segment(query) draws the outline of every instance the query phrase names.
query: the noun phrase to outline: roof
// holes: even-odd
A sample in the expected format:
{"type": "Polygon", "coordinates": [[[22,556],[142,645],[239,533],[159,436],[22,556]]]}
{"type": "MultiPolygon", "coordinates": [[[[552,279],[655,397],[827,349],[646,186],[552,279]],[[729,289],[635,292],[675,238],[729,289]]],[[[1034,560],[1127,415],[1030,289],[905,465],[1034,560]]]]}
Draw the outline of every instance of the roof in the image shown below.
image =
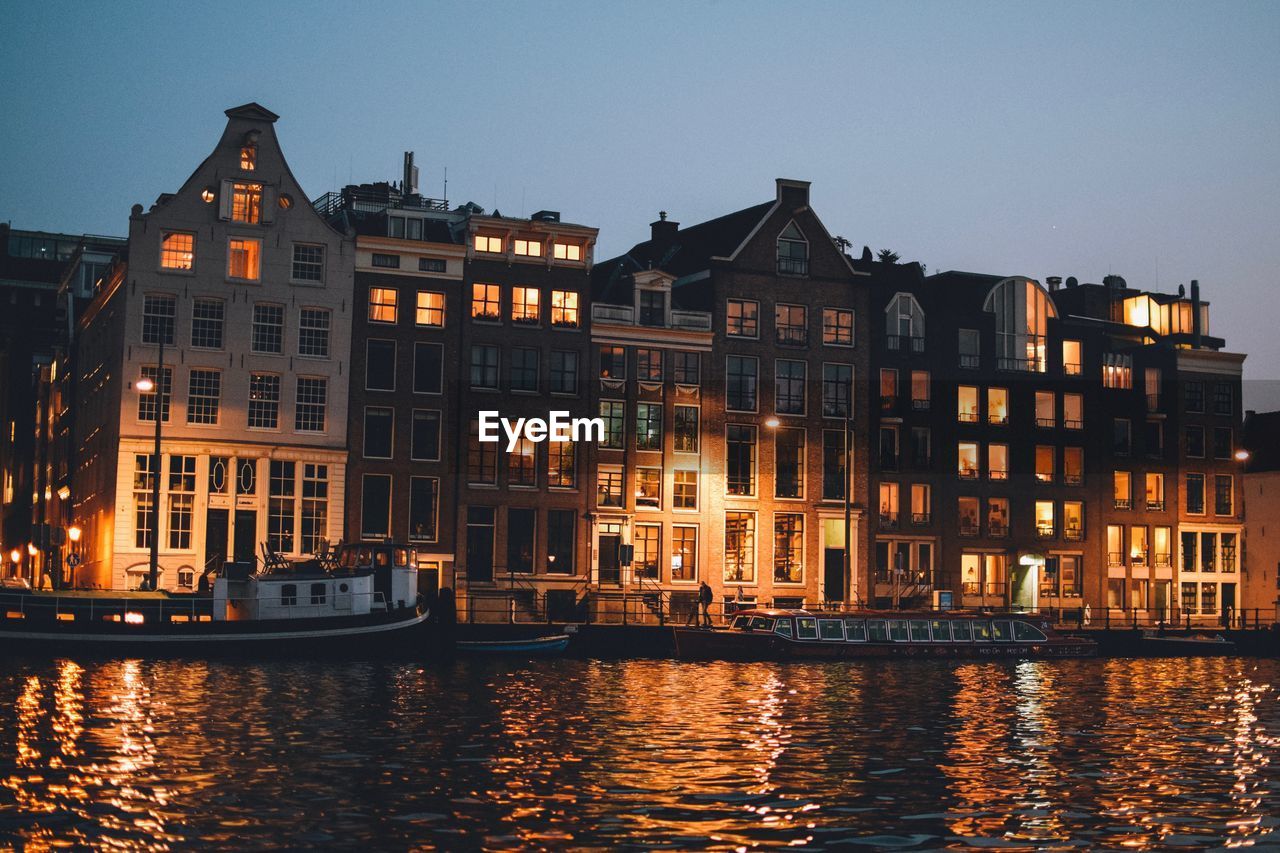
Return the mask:
{"type": "Polygon", "coordinates": [[[1245,474],[1280,471],[1280,442],[1275,441],[1275,436],[1280,433],[1280,411],[1262,413],[1252,412],[1245,415],[1241,446],[1251,454],[1245,465],[1245,474]]]}
{"type": "MultiPolygon", "coordinates": [[[[592,273],[593,300],[616,304],[631,304],[633,295],[632,272],[648,269],[661,269],[678,279],[708,269],[712,258],[730,256],[752,232],[777,202],[769,201],[685,228],[679,228],[676,222],[669,223],[669,231],[635,245],[626,254],[595,264],[592,273]]],[[[682,308],[704,309],[693,293],[681,294],[678,285],[673,291],[673,303],[682,308]]]]}
{"type": "Polygon", "coordinates": [[[255,102],[250,102],[245,104],[225,110],[225,115],[229,118],[240,118],[254,120],[264,120],[273,123],[279,119],[278,115],[255,102]]]}

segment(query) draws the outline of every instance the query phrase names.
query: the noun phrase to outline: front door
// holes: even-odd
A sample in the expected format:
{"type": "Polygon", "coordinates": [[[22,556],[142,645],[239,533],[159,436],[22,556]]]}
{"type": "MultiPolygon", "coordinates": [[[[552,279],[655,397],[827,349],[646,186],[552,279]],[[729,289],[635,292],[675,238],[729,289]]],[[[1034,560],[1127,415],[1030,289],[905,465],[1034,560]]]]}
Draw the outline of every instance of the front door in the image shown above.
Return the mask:
{"type": "Polygon", "coordinates": [[[1033,562],[1029,564],[1017,563],[1010,571],[1010,597],[1009,602],[1012,610],[1029,612],[1038,610],[1038,599],[1041,571],[1043,567],[1043,562],[1033,562]]]}
{"type": "Polygon", "coordinates": [[[228,510],[224,508],[208,508],[206,516],[205,562],[204,567],[207,571],[220,569],[227,559],[228,529],[229,519],[228,510]]]}
{"type": "Polygon", "coordinates": [[[824,596],[827,601],[843,601],[845,597],[844,550],[837,548],[825,548],[824,553],[824,596]]]}
{"type": "Polygon", "coordinates": [[[599,579],[601,583],[619,584],[621,580],[619,553],[621,541],[621,536],[617,533],[601,533],[598,538],[599,568],[599,579]]]}
{"type": "Polygon", "coordinates": [[[257,514],[255,510],[236,509],[235,514],[235,523],[233,549],[233,560],[238,563],[254,563],[256,559],[257,514]]]}

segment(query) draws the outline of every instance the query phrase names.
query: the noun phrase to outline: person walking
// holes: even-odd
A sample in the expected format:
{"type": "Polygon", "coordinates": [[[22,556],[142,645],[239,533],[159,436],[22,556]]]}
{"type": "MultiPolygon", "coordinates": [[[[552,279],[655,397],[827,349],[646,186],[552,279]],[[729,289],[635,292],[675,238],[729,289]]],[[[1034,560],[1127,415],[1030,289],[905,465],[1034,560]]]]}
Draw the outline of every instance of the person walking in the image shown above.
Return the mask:
{"type": "Polygon", "coordinates": [[[710,606],[713,600],[713,593],[709,585],[704,580],[700,584],[698,595],[698,603],[700,606],[702,617],[702,626],[708,628],[712,627],[712,622],[710,612],[710,606]]]}

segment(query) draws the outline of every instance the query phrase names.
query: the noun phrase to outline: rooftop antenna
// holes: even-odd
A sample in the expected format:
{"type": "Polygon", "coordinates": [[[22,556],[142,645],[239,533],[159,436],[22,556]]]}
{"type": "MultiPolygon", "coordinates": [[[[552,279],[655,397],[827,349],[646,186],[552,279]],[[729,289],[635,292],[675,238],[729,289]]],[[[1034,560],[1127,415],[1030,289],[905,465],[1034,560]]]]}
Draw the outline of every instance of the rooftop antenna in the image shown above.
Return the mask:
{"type": "Polygon", "coordinates": [[[447,170],[447,166],[444,167],[443,190],[443,199],[446,203],[448,199],[447,183],[448,185],[447,170]]]}

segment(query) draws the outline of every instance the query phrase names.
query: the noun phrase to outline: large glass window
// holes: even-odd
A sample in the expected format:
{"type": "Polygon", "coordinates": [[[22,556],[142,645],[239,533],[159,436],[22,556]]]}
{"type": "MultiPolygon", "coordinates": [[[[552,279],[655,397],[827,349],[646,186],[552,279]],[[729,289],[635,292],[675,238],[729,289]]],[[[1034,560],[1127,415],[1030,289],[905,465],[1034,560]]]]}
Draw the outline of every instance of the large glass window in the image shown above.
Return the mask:
{"type": "Polygon", "coordinates": [[[1234,480],[1232,475],[1215,475],[1214,479],[1215,487],[1215,515],[1232,515],[1234,511],[1234,480]]]}
{"type": "Polygon", "coordinates": [[[275,304],[256,303],[253,307],[251,350],[256,353],[275,354],[283,354],[284,306],[275,304]]]}
{"type": "Polygon", "coordinates": [[[415,342],[414,347],[414,393],[437,394],[442,393],[443,357],[443,346],[439,344],[415,342]]]}
{"type": "Polygon", "coordinates": [[[145,294],[143,301],[142,343],[152,345],[163,344],[170,347],[174,342],[174,329],[176,313],[176,297],[170,294],[145,294]]]}
{"type": "Polygon", "coordinates": [[[671,580],[676,581],[690,581],[697,580],[697,540],[698,528],[694,526],[682,525],[675,525],[672,529],[672,561],[671,580]]]}
{"type": "Polygon", "coordinates": [[[565,351],[553,350],[550,354],[549,376],[551,394],[578,394],[578,353],[571,351],[565,351]]]}
{"type": "Polygon", "coordinates": [[[634,528],[633,544],[634,548],[634,571],[640,577],[655,579],[660,579],[661,525],[651,524],[637,524],[634,528]]]}
{"type": "Polygon", "coordinates": [[[532,509],[513,507],[507,510],[506,534],[507,538],[507,568],[509,572],[525,574],[534,572],[535,533],[536,529],[536,511],[532,509]]]}
{"type": "Polygon", "coordinates": [[[365,539],[384,540],[390,536],[391,475],[382,474],[364,474],[362,478],[361,523],[361,537],[365,539]]]}
{"type": "Polygon", "coordinates": [[[726,335],[734,337],[758,338],[759,334],[759,303],[751,300],[729,299],[726,304],[726,335]]]}
{"type": "Polygon", "coordinates": [[[415,476],[410,478],[409,524],[408,536],[411,541],[433,542],[437,540],[439,489],[439,479],[434,477],[421,477],[415,476]]]}
{"type": "Polygon", "coordinates": [[[187,424],[216,425],[219,420],[221,376],[220,371],[193,368],[190,373],[187,412],[187,424]]]}
{"type": "Polygon", "coordinates": [[[1057,317],[1056,310],[1047,292],[1031,279],[1011,278],[1000,282],[989,292],[984,309],[995,314],[997,368],[1003,370],[1025,370],[1035,372],[1046,372],[1047,319],[1057,317]]]}
{"type": "Polygon", "coordinates": [[[293,552],[295,540],[296,463],[289,461],[272,460],[269,465],[268,502],[268,545],[275,552],[285,554],[293,552]]]}
{"type": "Polygon", "coordinates": [[[741,496],[751,496],[755,494],[756,452],[756,430],[754,426],[729,424],[726,428],[727,460],[727,494],[741,496]]]}
{"type": "Polygon", "coordinates": [[[776,378],[775,391],[775,411],[780,414],[804,415],[805,410],[806,362],[779,359],[775,363],[776,378]]]}
{"type": "Polygon", "coordinates": [[[480,442],[479,437],[479,421],[472,420],[468,442],[467,473],[467,482],[471,484],[488,485],[496,484],[497,478],[498,442],[480,442]]]}
{"type": "Polygon", "coordinates": [[[318,308],[302,308],[300,312],[298,351],[300,356],[316,358],[328,358],[329,352],[330,310],[318,308]]]}
{"type": "Polygon", "coordinates": [[[324,432],[326,425],[327,397],[327,379],[322,377],[298,377],[296,388],[295,415],[295,430],[302,432],[324,432]]]}
{"type": "Polygon", "coordinates": [[[572,441],[548,442],[548,487],[553,488],[576,488],[576,452],[575,445],[572,441]]]}
{"type": "Polygon", "coordinates": [[[848,418],[851,412],[852,376],[853,365],[824,363],[822,381],[822,395],[823,417],[848,418]]]}
{"type": "Polygon", "coordinates": [[[191,271],[194,266],[194,234],[183,232],[162,232],[160,264],[162,269],[168,270],[191,271]]]}
{"type": "Polygon", "coordinates": [[[776,473],[775,486],[775,496],[781,498],[804,498],[805,464],[805,429],[777,429],[775,436],[775,469],[776,473]]]}
{"type": "Polygon", "coordinates": [[[250,385],[248,415],[248,428],[277,429],[278,423],[280,392],[280,376],[273,374],[251,373],[250,378],[250,385]]]}
{"type": "Polygon", "coordinates": [[[676,470],[673,474],[673,508],[677,509],[696,510],[698,506],[698,472],[694,470],[676,470]]]}
{"type": "Polygon", "coordinates": [[[191,340],[193,348],[220,349],[224,346],[225,301],[218,299],[198,298],[193,301],[191,340]]]}
{"type": "Polygon", "coordinates": [[[500,287],[495,284],[485,284],[477,283],[472,285],[471,315],[474,320],[486,322],[499,322],[501,318],[500,309],[500,287]]]}
{"type": "Polygon", "coordinates": [[[776,340],[780,345],[789,346],[804,346],[808,344],[807,333],[807,308],[801,305],[779,304],[775,308],[775,318],[776,340]]]}
{"type": "Polygon", "coordinates": [[[737,356],[727,356],[727,367],[726,409],[734,411],[746,411],[753,412],[757,410],[758,361],[755,357],[737,356]]]}
{"type": "Polygon", "coordinates": [[[1201,473],[1188,473],[1185,478],[1186,488],[1186,511],[1190,514],[1205,514],[1205,475],[1201,473]]]}
{"type": "Polygon", "coordinates": [[[636,508],[641,509],[660,509],[662,504],[662,469],[658,467],[637,467],[636,472],[635,488],[636,508]]]}
{"type": "Polygon", "coordinates": [[[778,272],[783,274],[798,275],[808,275],[808,244],[795,223],[791,222],[782,232],[777,240],[778,272]]]}
{"type": "Polygon", "coordinates": [[[367,390],[390,391],[395,389],[396,341],[369,339],[366,343],[365,386],[367,390]]]}
{"type": "Polygon", "coordinates": [[[552,509],[547,511],[547,542],[548,558],[547,572],[557,574],[575,574],[575,553],[577,514],[575,510],[552,509]]]}
{"type": "Polygon", "coordinates": [[[913,295],[906,293],[897,293],[886,308],[887,347],[891,350],[901,350],[915,352],[922,352],[925,333],[925,315],[919,304],[913,295]]]}
{"type": "Polygon", "coordinates": [[[854,311],[847,309],[824,308],[823,313],[823,344],[834,346],[854,346],[854,311]]]}
{"type": "Polygon", "coordinates": [[[774,517],[774,583],[803,583],[804,555],[803,543],[804,537],[804,515],[800,513],[776,513],[774,517]]]}
{"type": "Polygon", "coordinates": [[[514,347],[510,352],[510,371],[508,380],[510,390],[517,391],[536,392],[538,389],[539,353],[536,349],[520,347],[514,347]]]}
{"type": "Polygon", "coordinates": [[[540,290],[535,287],[517,287],[513,288],[512,295],[511,318],[513,323],[524,325],[538,325],[540,321],[540,290]]]}
{"type": "Polygon", "coordinates": [[[415,321],[418,326],[442,328],[445,324],[445,295],[439,292],[420,290],[417,294],[417,301],[415,315],[415,321]]]}
{"type": "Polygon", "coordinates": [[[571,291],[552,290],[552,306],[551,325],[556,328],[575,329],[580,326],[579,311],[579,293],[571,291]]]}
{"type": "Polygon", "coordinates": [[[261,222],[263,188],[261,184],[234,182],[232,186],[232,194],[231,217],[232,221],[255,224],[261,222]]]}
{"type": "Polygon", "coordinates": [[[291,273],[292,280],[302,282],[323,282],[324,262],[324,245],[294,243],[291,273]]]}
{"type": "Polygon", "coordinates": [[[673,440],[673,451],[695,453],[699,452],[699,429],[700,411],[697,406],[678,405],[674,406],[673,440]]]}
{"type": "Polygon", "coordinates": [[[599,416],[604,422],[605,427],[602,447],[610,449],[623,449],[625,438],[625,402],[604,400],[599,403],[599,416]]]}
{"type": "Polygon", "coordinates": [[[662,422],[663,408],[661,404],[643,403],[638,403],[636,409],[637,413],[636,424],[636,444],[637,450],[662,450],[662,422]]]}
{"type": "Polygon", "coordinates": [[[623,469],[619,466],[602,466],[598,467],[597,488],[597,506],[608,508],[624,508],[623,489],[623,469]]]}
{"type": "Polygon", "coordinates": [[[511,486],[535,487],[537,483],[537,469],[536,465],[537,453],[537,444],[527,437],[522,436],[516,439],[514,447],[507,453],[507,483],[511,486]]]}
{"type": "Polygon", "coordinates": [[[192,546],[192,524],[196,485],[196,457],[187,455],[170,455],[169,463],[168,500],[169,504],[168,521],[168,548],[179,550],[189,550],[192,546]]]}
{"type": "Polygon", "coordinates": [[[364,415],[364,430],[363,455],[368,458],[391,459],[393,454],[393,431],[394,409],[387,407],[366,407],[364,415]]]}
{"type": "Polygon", "coordinates": [[[729,583],[754,583],[756,574],[756,517],[754,512],[730,511],[725,514],[724,582],[729,583]]]}
{"type": "Polygon", "coordinates": [[[231,238],[228,244],[228,274],[229,278],[251,281],[260,280],[261,240],[245,238],[231,238]]]}
{"type": "Polygon", "coordinates": [[[410,459],[425,461],[438,461],[440,456],[441,414],[439,410],[421,410],[415,409],[412,413],[410,459]]]}
{"type": "Polygon", "coordinates": [[[696,352],[676,351],[672,353],[672,378],[675,383],[695,386],[700,384],[700,354],[696,352]]]}
{"type": "Polygon", "coordinates": [[[846,459],[845,434],[843,430],[824,430],[823,435],[823,465],[822,500],[844,500],[846,481],[845,466],[846,459]]]}
{"type": "Polygon", "coordinates": [[[321,541],[328,538],[327,514],[328,510],[328,466],[323,464],[303,463],[301,518],[301,553],[316,554],[320,549],[321,541]]]}
{"type": "Polygon", "coordinates": [[[492,390],[498,390],[499,354],[498,346],[488,345],[472,345],[471,352],[470,384],[472,388],[492,390]]]}

